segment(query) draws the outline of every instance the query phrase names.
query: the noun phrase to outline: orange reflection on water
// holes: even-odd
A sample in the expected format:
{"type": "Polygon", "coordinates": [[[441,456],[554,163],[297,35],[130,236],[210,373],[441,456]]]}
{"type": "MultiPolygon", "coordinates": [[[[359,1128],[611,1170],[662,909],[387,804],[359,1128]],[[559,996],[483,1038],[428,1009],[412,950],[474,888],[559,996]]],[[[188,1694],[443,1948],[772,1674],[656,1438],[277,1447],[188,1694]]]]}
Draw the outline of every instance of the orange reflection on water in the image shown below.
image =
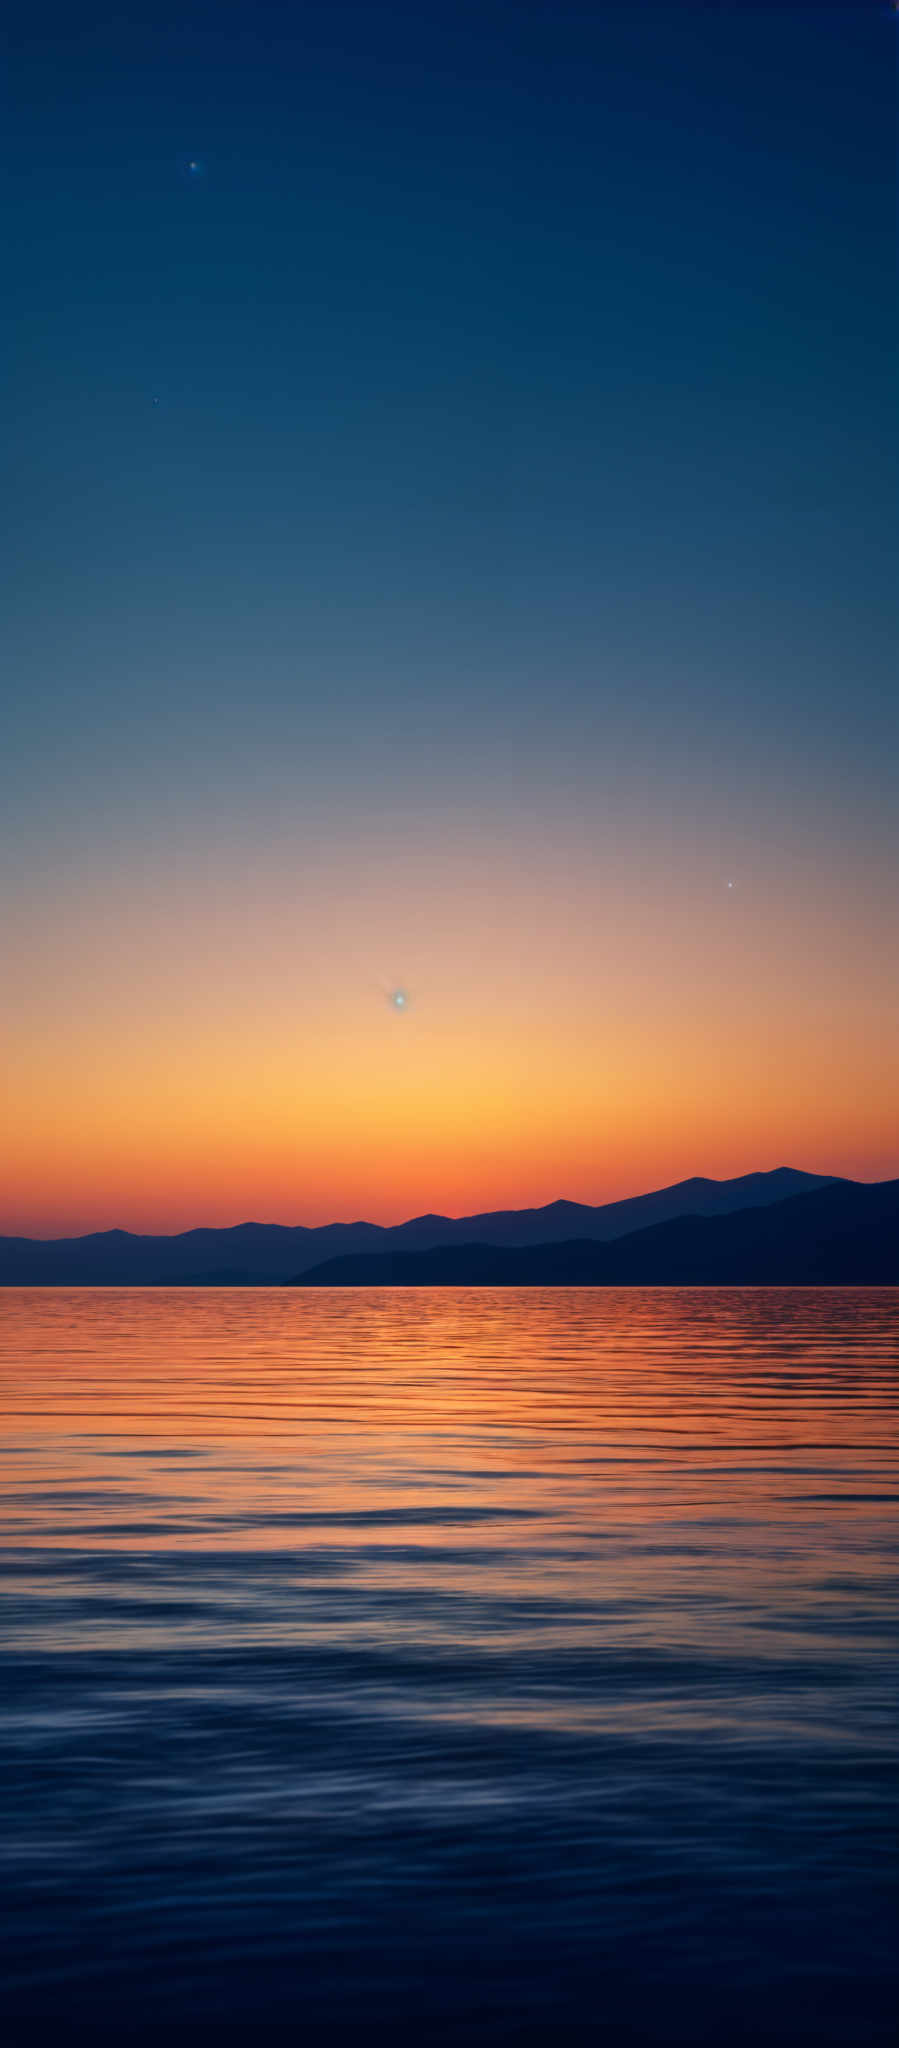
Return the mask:
{"type": "MultiPolygon", "coordinates": [[[[725,1621],[729,1655],[745,1651],[761,1611],[788,1608],[792,1641],[823,1600],[836,1630],[842,1603],[853,1598],[854,1558],[869,1577],[886,1496],[895,1485],[895,1292],[810,1290],[296,1291],[8,1291],[0,1301],[5,1341],[2,1386],[6,1542],[16,1547],[170,1560],[172,1604],[167,1620],[142,1623],[139,1579],[115,1621],[96,1622],[90,1640],[149,1645],[212,1626],[222,1641],[316,1640],[324,1632],[408,1631],[437,1655],[457,1640],[505,1652],[538,1629],[541,1652],[604,1636],[627,1648],[678,1641],[689,1652],[713,1654],[725,1621]],[[327,1576],[334,1598],[325,1610],[248,1611],[239,1569],[256,1558],[327,1576]],[[202,1621],[178,1609],[177,1557],[192,1555],[232,1566],[202,1621]],[[399,1620],[395,1599],[405,1591],[428,1598],[399,1620]]],[[[782,1654],[784,1622],[767,1647],[782,1654]]]]}

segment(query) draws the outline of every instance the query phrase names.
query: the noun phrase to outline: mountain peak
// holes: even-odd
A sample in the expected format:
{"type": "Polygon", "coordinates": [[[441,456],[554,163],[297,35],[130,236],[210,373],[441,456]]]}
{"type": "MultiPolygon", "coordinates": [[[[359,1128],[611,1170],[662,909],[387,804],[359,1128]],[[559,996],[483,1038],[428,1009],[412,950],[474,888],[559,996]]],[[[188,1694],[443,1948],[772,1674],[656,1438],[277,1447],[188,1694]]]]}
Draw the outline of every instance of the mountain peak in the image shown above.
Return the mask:
{"type": "Polygon", "coordinates": [[[543,1206],[454,1218],[432,1211],[393,1227],[360,1221],[317,1226],[269,1224],[250,1221],[228,1228],[201,1228],[170,1236],[145,1236],[118,1229],[67,1240],[0,1239],[0,1285],[105,1285],[234,1284],[238,1278],[259,1284],[283,1282],[333,1257],[416,1252],[476,1243],[509,1249],[558,1244],[574,1239],[605,1245],[636,1231],[688,1217],[725,1217],[741,1210],[762,1210],[789,1197],[827,1185],[829,1177],[810,1175],[789,1167],[720,1181],[697,1176],[669,1187],[595,1207],[561,1197],[543,1206]]]}

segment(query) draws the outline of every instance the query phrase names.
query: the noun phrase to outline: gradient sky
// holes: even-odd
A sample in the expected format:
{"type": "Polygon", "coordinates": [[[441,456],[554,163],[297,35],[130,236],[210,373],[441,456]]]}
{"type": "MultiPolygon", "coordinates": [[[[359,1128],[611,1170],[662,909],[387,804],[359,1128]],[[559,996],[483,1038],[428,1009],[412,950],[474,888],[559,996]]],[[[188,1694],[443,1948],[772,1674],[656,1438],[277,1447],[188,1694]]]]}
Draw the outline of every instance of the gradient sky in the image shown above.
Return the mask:
{"type": "Polygon", "coordinates": [[[9,521],[3,578],[7,671],[0,784],[2,1027],[8,1093],[0,1229],[38,1234],[267,1219],[294,1222],[619,1196],[697,1172],[725,1175],[785,1163],[876,1178],[899,1173],[894,364],[895,15],[887,6],[374,4],[241,4],[26,7],[13,0],[5,152],[9,521]],[[397,983],[412,997],[402,1016],[386,1000],[397,983]]]}

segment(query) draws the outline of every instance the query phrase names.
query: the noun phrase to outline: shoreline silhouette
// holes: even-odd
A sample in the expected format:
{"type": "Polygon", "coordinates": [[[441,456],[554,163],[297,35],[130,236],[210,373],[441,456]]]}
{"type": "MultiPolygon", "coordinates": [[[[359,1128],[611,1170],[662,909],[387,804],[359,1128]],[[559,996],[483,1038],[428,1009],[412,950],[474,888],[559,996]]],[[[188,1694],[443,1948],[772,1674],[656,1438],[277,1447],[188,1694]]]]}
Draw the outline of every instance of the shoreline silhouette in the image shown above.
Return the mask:
{"type": "Polygon", "coordinates": [[[862,1183],[781,1168],[725,1181],[696,1178],[622,1201],[593,1207],[561,1200],[540,1208],[487,1212],[467,1217],[421,1216],[391,1227],[362,1221],[309,1227],[247,1223],[224,1229],[196,1229],[166,1237],[114,1230],[68,1239],[0,1238],[0,1286],[481,1285],[502,1286],[704,1284],[893,1284],[899,1281],[899,1181],[862,1183]]]}

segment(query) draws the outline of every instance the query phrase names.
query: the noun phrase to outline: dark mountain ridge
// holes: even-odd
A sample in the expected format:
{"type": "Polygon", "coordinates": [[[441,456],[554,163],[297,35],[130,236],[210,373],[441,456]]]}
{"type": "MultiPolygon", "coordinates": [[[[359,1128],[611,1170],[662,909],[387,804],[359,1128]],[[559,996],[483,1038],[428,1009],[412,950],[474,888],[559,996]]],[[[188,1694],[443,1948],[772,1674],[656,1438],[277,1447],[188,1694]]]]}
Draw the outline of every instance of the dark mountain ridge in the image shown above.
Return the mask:
{"type": "Polygon", "coordinates": [[[409,1252],[472,1243],[511,1247],[544,1245],[576,1239],[608,1242],[641,1227],[684,1215],[725,1215],[753,1205],[779,1202],[796,1192],[834,1184],[829,1177],[810,1175],[795,1169],[781,1168],[720,1182],[697,1176],[667,1188],[597,1207],[560,1200],[540,1208],[482,1213],[460,1219],[428,1214],[392,1227],[359,1221],[311,1227],[245,1223],[226,1229],[197,1228],[170,1236],[147,1236],[116,1229],[68,1239],[0,1238],[0,1285],[96,1285],[261,1284],[286,1281],[339,1256],[409,1252]]]}
{"type": "Polygon", "coordinates": [[[877,1184],[837,1182],[771,1204],[717,1216],[687,1215],[651,1225],[609,1242],[581,1239],[512,1248],[475,1242],[416,1253],[404,1251],[333,1259],[296,1278],[301,1286],[424,1286],[821,1285],[899,1285],[899,1180],[877,1184]]]}

